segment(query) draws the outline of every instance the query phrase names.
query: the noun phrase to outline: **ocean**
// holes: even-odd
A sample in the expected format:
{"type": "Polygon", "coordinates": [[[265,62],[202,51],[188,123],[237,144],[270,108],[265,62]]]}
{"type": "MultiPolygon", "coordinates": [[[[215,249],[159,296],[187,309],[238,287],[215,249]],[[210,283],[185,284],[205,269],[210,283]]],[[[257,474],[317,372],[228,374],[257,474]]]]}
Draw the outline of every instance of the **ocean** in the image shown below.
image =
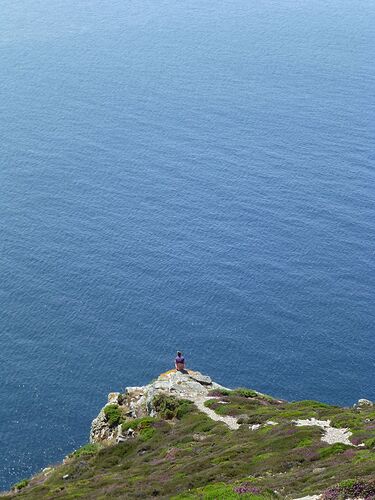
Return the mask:
{"type": "Polygon", "coordinates": [[[172,366],[177,348],[183,351],[189,365],[228,387],[245,386],[288,399],[315,399],[349,406],[361,397],[375,399],[374,341],[375,329],[375,136],[375,3],[371,0],[189,0],[181,3],[174,0],[3,0],[0,21],[0,406],[0,490],[60,459],[88,441],[90,423],[106,401],[107,392],[145,383],[172,366]]]}

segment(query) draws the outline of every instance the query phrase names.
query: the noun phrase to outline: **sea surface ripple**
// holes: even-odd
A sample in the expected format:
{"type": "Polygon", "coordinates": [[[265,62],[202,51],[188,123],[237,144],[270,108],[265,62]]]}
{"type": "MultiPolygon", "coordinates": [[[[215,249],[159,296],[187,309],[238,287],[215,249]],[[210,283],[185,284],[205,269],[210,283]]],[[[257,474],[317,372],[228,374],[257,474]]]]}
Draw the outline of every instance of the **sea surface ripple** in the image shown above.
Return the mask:
{"type": "Polygon", "coordinates": [[[374,399],[375,195],[374,145],[375,119],[375,3],[371,0],[256,0],[200,1],[150,0],[3,0],[0,21],[0,339],[0,444],[1,450],[0,489],[61,458],[87,441],[90,422],[104,402],[108,391],[145,383],[170,366],[177,348],[184,350],[189,364],[228,386],[247,386],[288,399],[318,399],[339,404],[351,404],[360,397],[374,399]]]}

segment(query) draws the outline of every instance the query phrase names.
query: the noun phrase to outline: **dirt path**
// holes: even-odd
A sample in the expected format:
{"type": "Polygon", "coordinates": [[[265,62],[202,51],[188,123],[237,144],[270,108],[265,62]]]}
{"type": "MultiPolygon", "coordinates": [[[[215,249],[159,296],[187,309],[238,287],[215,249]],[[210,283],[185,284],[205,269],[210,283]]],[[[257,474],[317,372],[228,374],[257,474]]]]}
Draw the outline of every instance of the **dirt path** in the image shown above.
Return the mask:
{"type": "MultiPolygon", "coordinates": [[[[311,418],[312,419],[301,420],[303,419],[292,421],[296,426],[318,426],[325,430],[321,440],[329,444],[342,443],[353,446],[349,439],[351,432],[347,429],[343,428],[343,429],[334,428],[330,426],[330,421],[324,421],[311,418]]],[[[205,406],[204,402],[213,398],[211,397],[204,397],[200,396],[200,397],[191,398],[199,410],[204,413],[210,418],[215,421],[220,421],[224,423],[232,430],[237,430],[240,426],[238,423],[236,418],[231,416],[223,416],[218,414],[213,410],[205,406]]],[[[272,422],[272,426],[278,423],[272,422]]]]}
{"type": "Polygon", "coordinates": [[[206,397],[202,398],[192,399],[192,400],[200,411],[206,414],[210,418],[215,421],[220,421],[224,423],[232,430],[236,430],[240,427],[238,423],[236,418],[229,416],[223,416],[219,415],[214,411],[204,405],[205,401],[212,399],[212,397],[206,397]]]}

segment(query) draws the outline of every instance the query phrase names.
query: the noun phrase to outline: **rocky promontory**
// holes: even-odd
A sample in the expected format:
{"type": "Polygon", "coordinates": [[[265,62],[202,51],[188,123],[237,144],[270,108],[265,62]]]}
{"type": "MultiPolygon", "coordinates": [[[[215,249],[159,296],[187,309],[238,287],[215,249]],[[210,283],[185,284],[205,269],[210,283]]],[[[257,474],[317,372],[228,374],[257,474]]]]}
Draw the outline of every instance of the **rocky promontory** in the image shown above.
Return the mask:
{"type": "Polygon", "coordinates": [[[110,441],[121,442],[129,436],[129,432],[124,436],[120,422],[117,426],[111,425],[107,416],[108,412],[118,409],[123,418],[135,419],[147,416],[154,417],[157,413],[154,405],[155,397],[159,394],[187,400],[195,403],[197,407],[207,413],[210,412],[214,420],[223,421],[233,428],[239,427],[235,419],[230,417],[221,417],[204,405],[205,401],[210,399],[209,392],[217,390],[227,390],[226,388],[212,381],[210,377],[197,371],[187,370],[183,372],[172,370],[162,374],[154,381],[144,387],[126,387],[124,394],[116,392],[108,394],[108,402],[102,409],[97,417],[93,420],[90,435],[90,443],[112,442],[110,441]]]}

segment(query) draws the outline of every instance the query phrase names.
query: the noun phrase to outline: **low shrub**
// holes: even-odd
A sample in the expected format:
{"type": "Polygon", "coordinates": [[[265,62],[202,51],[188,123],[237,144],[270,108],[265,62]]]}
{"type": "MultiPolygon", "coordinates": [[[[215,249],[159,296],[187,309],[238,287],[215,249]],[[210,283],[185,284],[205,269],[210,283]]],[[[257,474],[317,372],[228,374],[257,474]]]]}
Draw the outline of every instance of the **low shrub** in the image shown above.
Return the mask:
{"type": "Polygon", "coordinates": [[[319,409],[326,409],[333,408],[332,406],[326,403],[321,402],[313,400],[302,400],[300,401],[296,401],[288,404],[288,405],[291,409],[292,407],[300,409],[310,408],[319,409]]]}
{"type": "Polygon", "coordinates": [[[362,462],[375,461],[375,454],[373,451],[367,450],[362,450],[357,452],[353,460],[355,462],[362,462]]]}
{"type": "Polygon", "coordinates": [[[364,498],[369,500],[373,500],[375,497],[375,480],[365,481],[360,481],[353,479],[349,479],[351,480],[346,480],[333,487],[328,489],[324,492],[322,496],[322,500],[341,500],[353,498],[364,498]]]}
{"type": "Polygon", "coordinates": [[[259,454],[253,457],[252,462],[252,464],[257,464],[259,463],[267,460],[273,456],[273,453],[271,452],[267,452],[265,453],[259,454]]]}
{"type": "Polygon", "coordinates": [[[113,427],[120,424],[123,420],[121,411],[118,404],[110,404],[106,406],[105,405],[104,412],[105,416],[108,423],[109,423],[110,427],[113,427]]]}
{"type": "Polygon", "coordinates": [[[258,396],[258,394],[256,391],[244,388],[238,388],[231,392],[242,397],[249,398],[253,398],[258,396]]]}
{"type": "Polygon", "coordinates": [[[302,448],[311,446],[313,443],[313,439],[309,438],[304,438],[298,443],[296,447],[298,448],[302,448]]]}
{"type": "Polygon", "coordinates": [[[320,458],[324,459],[343,452],[348,449],[350,448],[350,446],[342,443],[336,443],[332,445],[324,448],[319,449],[319,454],[320,458]]]}
{"type": "Polygon", "coordinates": [[[151,427],[157,420],[153,417],[146,416],[148,417],[143,417],[126,421],[122,423],[122,431],[125,432],[130,428],[136,431],[140,431],[151,427]]]}
{"type": "Polygon", "coordinates": [[[161,418],[169,420],[176,418],[180,419],[192,410],[192,402],[188,400],[182,399],[177,399],[173,397],[163,394],[159,394],[154,397],[152,403],[155,410],[161,418]]]}
{"type": "Polygon", "coordinates": [[[209,399],[204,402],[204,406],[209,407],[214,406],[218,404],[218,401],[215,399],[209,399]]]}
{"type": "Polygon", "coordinates": [[[232,391],[225,389],[215,389],[208,392],[208,396],[217,397],[225,396],[229,396],[232,392],[232,391]]]}
{"type": "Polygon", "coordinates": [[[177,419],[181,419],[186,415],[192,411],[193,407],[192,403],[189,401],[181,400],[176,412],[176,417],[177,419]]]}
{"type": "Polygon", "coordinates": [[[156,432],[156,429],[152,427],[148,427],[141,429],[139,433],[140,439],[143,441],[147,441],[153,437],[156,432]]]}
{"type": "Polygon", "coordinates": [[[358,429],[363,425],[363,421],[361,416],[352,412],[343,413],[336,415],[331,419],[331,423],[332,427],[339,428],[343,428],[358,429]]]}
{"type": "Polygon", "coordinates": [[[374,449],[375,449],[375,436],[374,438],[370,438],[365,440],[364,443],[365,444],[367,448],[374,449]]]}
{"type": "Polygon", "coordinates": [[[24,479],[20,481],[12,486],[12,489],[16,490],[20,490],[24,488],[29,484],[29,480],[28,479],[24,479]]]}
{"type": "Polygon", "coordinates": [[[201,413],[190,413],[183,419],[184,429],[184,433],[187,439],[191,442],[191,437],[193,433],[205,433],[211,431],[217,427],[219,430],[221,435],[227,431],[224,424],[217,425],[219,424],[212,420],[207,416],[201,413]]]}
{"type": "Polygon", "coordinates": [[[237,419],[237,423],[240,424],[248,424],[253,423],[251,418],[250,416],[245,414],[246,415],[240,415],[237,419]]]}
{"type": "Polygon", "coordinates": [[[234,488],[234,492],[241,495],[242,494],[250,494],[248,493],[255,494],[260,494],[262,490],[258,487],[250,483],[246,482],[234,488]]]}
{"type": "MultiPolygon", "coordinates": [[[[173,500],[197,499],[198,498],[206,500],[216,500],[220,499],[233,500],[238,498],[243,495],[242,491],[238,492],[234,491],[233,485],[228,484],[224,483],[211,483],[206,486],[193,489],[188,492],[183,493],[177,496],[173,497],[172,496],[173,500]]],[[[262,500],[272,498],[271,496],[267,496],[260,495],[253,493],[244,492],[244,498],[250,498],[253,500],[262,500]]]]}
{"type": "Polygon", "coordinates": [[[71,456],[75,457],[88,456],[96,454],[100,448],[98,444],[90,443],[88,443],[77,450],[73,452],[71,456]]]}

